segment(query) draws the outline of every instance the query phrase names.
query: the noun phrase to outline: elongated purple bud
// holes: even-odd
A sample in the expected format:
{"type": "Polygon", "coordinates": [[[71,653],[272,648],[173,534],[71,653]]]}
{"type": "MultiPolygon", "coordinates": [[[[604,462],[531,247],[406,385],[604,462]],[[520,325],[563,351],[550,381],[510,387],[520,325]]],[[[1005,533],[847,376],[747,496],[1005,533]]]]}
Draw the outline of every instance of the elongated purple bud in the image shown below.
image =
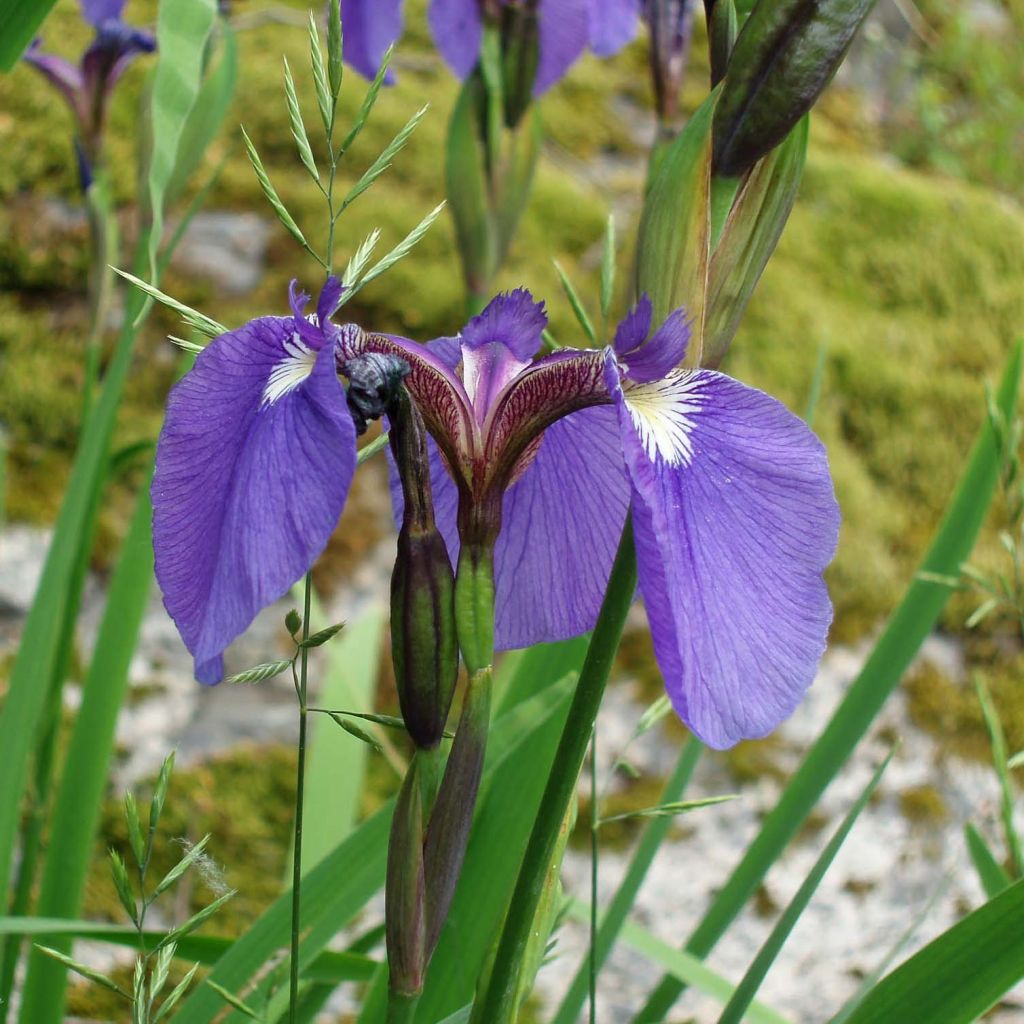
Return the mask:
{"type": "Polygon", "coordinates": [[[674,134],[677,129],[679,95],[688,64],[692,33],[695,0],[646,0],[645,13],[649,23],[651,40],[650,59],[658,117],[662,130],[674,134]]]}
{"type": "Polygon", "coordinates": [[[447,547],[434,521],[426,430],[421,415],[404,387],[399,388],[389,409],[391,448],[402,484],[404,508],[391,590],[392,656],[403,718],[414,743],[421,748],[434,748],[442,738],[455,687],[458,670],[458,648],[454,602],[455,582],[447,547]]]}

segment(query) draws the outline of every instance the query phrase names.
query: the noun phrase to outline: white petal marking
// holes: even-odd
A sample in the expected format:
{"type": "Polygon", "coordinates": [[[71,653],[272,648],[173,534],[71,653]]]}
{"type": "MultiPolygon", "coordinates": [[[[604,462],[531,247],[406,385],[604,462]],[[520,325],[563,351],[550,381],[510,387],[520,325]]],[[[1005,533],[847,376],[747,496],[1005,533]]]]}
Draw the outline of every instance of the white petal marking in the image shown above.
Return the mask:
{"type": "Polygon", "coordinates": [[[302,340],[298,333],[293,333],[290,339],[283,343],[287,356],[274,365],[264,390],[262,404],[265,407],[275,403],[307,380],[312,373],[316,362],[317,352],[309,348],[302,340]]]}
{"type": "Polygon", "coordinates": [[[692,370],[672,370],[664,379],[642,384],[627,384],[623,392],[625,403],[648,457],[654,462],[658,456],[669,465],[689,465],[693,456],[692,434],[702,403],[699,387],[699,378],[692,370]]]}

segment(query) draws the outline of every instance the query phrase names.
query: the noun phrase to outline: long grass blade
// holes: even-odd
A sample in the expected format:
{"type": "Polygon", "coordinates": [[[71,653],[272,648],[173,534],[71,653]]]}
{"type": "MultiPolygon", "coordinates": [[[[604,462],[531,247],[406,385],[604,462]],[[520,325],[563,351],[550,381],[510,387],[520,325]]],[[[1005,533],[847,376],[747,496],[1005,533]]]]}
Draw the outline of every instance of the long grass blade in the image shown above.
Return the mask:
{"type": "MultiPolygon", "coordinates": [[[[575,1024],[582,1010],[587,994],[588,978],[591,958],[598,973],[608,957],[636,899],[638,892],[660,846],[673,823],[669,817],[652,819],[647,825],[631,859],[622,882],[601,918],[593,946],[578,970],[551,1024],[575,1024]]],[[[674,770],[664,787],[659,802],[668,803],[681,799],[703,750],[703,745],[694,737],[689,737],[674,770]]]]}
{"type": "MultiPolygon", "coordinates": [[[[115,740],[116,722],[127,688],[129,669],[152,581],[153,559],[150,531],[151,509],[148,486],[144,486],[138,497],[135,511],[113,576],[93,658],[83,686],[81,707],[74,725],[51,823],[49,844],[35,913],[45,917],[76,917],[80,910],[115,740]]],[[[37,1022],[62,1019],[66,976],[59,964],[49,958],[32,955],[22,997],[21,1020],[37,1022]]],[[[56,940],[53,944],[67,953],[71,949],[56,940]]]]}
{"type": "Polygon", "coordinates": [[[801,915],[807,906],[871,796],[875,791],[894,755],[891,751],[869,781],[818,858],[793,898],[783,912],[726,1006],[719,1020],[719,1024],[740,1024],[756,993],[801,915]]]}
{"type": "MultiPolygon", "coordinates": [[[[623,943],[687,985],[691,986],[724,1004],[732,995],[734,987],[730,981],[713,970],[693,955],[676,949],[633,921],[626,921],[621,928],[621,939],[623,943]]],[[[786,1018],[765,1004],[755,1000],[749,1007],[745,1020],[750,1024],[788,1024],[786,1018]]],[[[588,920],[589,907],[580,901],[573,900],[569,908],[571,916],[580,921],[588,920]]]]}
{"type": "Polygon", "coordinates": [[[1008,873],[996,859],[987,843],[973,824],[969,823],[964,828],[965,839],[971,859],[986,895],[990,899],[1011,885],[1013,881],[1008,873]]]}
{"type": "Polygon", "coordinates": [[[971,1024],[1024,976],[1024,931],[1020,924],[1024,910],[1024,883],[1022,879],[941,935],[883,979],[846,1020],[850,1024],[888,1024],[900,1021],[940,1021],[944,1024],[971,1024]]]}
{"type": "MultiPolygon", "coordinates": [[[[795,836],[823,792],[842,768],[898,682],[944,608],[950,592],[946,586],[916,576],[862,670],[829,723],[807,755],[723,888],[719,891],[685,948],[696,956],[705,957],[732,922],[791,839],[795,836]]],[[[995,432],[987,416],[959,483],[921,568],[927,572],[954,576],[971,551],[994,494],[1000,472],[995,432]]],[[[664,977],[635,1019],[639,1022],[662,1022],[685,985],[668,975],[664,977]]],[[[1021,343],[1017,344],[1008,360],[998,392],[998,405],[1009,421],[1017,408],[1021,369],[1021,343]]]]}

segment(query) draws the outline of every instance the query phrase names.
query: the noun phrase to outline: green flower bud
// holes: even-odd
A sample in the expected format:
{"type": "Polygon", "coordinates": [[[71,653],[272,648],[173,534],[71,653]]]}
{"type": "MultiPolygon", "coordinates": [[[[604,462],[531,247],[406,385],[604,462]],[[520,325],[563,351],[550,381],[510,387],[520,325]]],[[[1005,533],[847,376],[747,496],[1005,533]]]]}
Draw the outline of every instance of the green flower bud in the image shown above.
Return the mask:
{"type": "Polygon", "coordinates": [[[432,748],[442,739],[458,672],[458,650],[454,604],[454,577],[447,547],[434,521],[425,428],[421,415],[402,386],[389,410],[390,442],[403,489],[404,509],[391,590],[392,657],[403,718],[416,747],[432,748]]]}
{"type": "Polygon", "coordinates": [[[739,176],[783,140],[804,114],[810,110],[839,67],[857,31],[873,5],[874,0],[759,0],[739,35],[730,58],[721,98],[715,111],[714,126],[713,169],[718,175],[739,176]]]}

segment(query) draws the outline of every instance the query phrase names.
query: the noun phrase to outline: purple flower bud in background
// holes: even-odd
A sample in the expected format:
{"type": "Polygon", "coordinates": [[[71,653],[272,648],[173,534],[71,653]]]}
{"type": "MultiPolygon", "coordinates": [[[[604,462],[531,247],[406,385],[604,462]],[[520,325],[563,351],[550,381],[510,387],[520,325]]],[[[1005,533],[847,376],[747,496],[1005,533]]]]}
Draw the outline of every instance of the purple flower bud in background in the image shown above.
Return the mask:
{"type": "Polygon", "coordinates": [[[658,120],[664,126],[672,126],[678,115],[678,101],[688,62],[692,34],[695,0],[644,0],[644,15],[650,28],[650,61],[658,120]]]}
{"type": "MultiPolygon", "coordinates": [[[[588,46],[599,56],[612,56],[634,37],[640,10],[640,0],[431,0],[427,15],[436,46],[451,69],[462,80],[477,66],[485,23],[497,24],[506,34],[521,30],[524,20],[535,23],[537,51],[532,92],[537,97],[561,80],[588,46]]],[[[365,77],[373,77],[388,46],[400,37],[403,24],[402,0],[340,0],[342,19],[345,29],[344,48],[346,61],[365,77]]]]}
{"type": "Polygon", "coordinates": [[[94,39],[82,56],[77,66],[63,58],[43,52],[39,40],[34,40],[23,58],[39,70],[62,94],[76,117],[80,140],[78,155],[83,190],[88,187],[99,154],[109,98],[114,86],[136,55],[155,51],[156,42],[152,34],[125,23],[121,17],[126,0],[81,0],[83,18],[96,29],[94,39]]]}

